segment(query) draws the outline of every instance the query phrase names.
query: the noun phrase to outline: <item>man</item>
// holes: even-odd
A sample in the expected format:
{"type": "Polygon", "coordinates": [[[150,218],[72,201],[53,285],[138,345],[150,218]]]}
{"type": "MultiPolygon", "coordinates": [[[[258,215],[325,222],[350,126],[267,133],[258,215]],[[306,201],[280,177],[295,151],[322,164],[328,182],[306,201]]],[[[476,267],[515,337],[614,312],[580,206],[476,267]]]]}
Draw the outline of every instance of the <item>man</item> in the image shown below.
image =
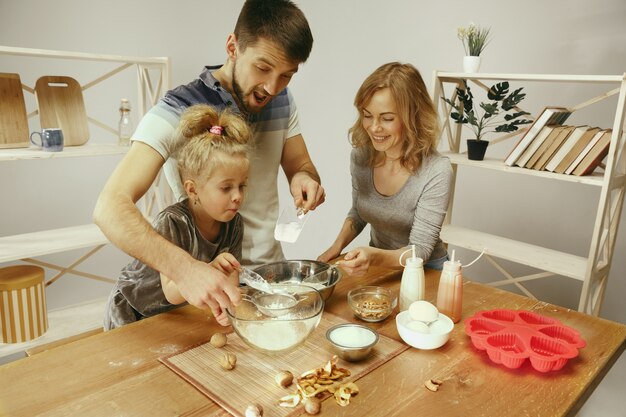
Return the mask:
{"type": "Polygon", "coordinates": [[[135,205],[150,187],[162,166],[177,198],[184,196],[175,162],[170,156],[177,147],[172,138],[182,111],[191,105],[202,103],[230,109],[246,118],[255,132],[246,202],[240,211],[244,219],[243,263],[262,263],[284,259],[279,243],[273,239],[273,230],[278,214],[277,174],[280,164],[288,180],[295,205],[311,211],[324,201],[325,194],[299,129],[297,109],[287,86],[291,78],[308,57],[312,47],[313,40],[308,23],[302,12],[290,0],[247,0],[242,9],[233,33],[228,36],[226,44],[227,62],[221,67],[206,67],[197,80],[172,90],[143,117],[133,137],[131,149],[117,167],[102,191],[94,211],[94,220],[111,242],[130,255],[152,267],[175,282],[183,297],[191,304],[199,308],[209,307],[216,316],[229,306],[240,302],[239,291],[222,272],[205,263],[197,261],[188,254],[159,235],[146,221],[135,205]]]}

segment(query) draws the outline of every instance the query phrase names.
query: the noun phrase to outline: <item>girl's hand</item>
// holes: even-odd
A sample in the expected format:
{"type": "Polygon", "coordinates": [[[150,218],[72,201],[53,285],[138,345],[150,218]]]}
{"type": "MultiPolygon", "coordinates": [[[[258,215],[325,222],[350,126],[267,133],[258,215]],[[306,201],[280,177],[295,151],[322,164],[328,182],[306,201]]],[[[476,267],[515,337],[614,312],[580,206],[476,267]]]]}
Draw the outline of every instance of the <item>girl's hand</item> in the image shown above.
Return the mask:
{"type": "Polygon", "coordinates": [[[218,314],[214,316],[216,320],[220,325],[225,327],[230,325],[230,321],[227,314],[225,310],[220,310],[218,314]]]}
{"type": "Polygon", "coordinates": [[[230,275],[234,272],[239,270],[241,266],[237,260],[231,253],[223,252],[214,258],[209,264],[219,270],[226,275],[230,275]]]}

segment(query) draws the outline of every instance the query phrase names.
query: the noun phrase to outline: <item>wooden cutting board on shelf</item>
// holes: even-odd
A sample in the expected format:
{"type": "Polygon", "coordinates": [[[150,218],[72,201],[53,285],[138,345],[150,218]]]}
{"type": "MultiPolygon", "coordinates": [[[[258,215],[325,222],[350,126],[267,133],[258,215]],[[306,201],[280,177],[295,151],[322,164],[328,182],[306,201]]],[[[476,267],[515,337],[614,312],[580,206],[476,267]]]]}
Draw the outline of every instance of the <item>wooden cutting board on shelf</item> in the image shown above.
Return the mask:
{"type": "Polygon", "coordinates": [[[86,111],[85,109],[81,86],[75,79],[65,76],[42,76],[36,81],[35,92],[38,104],[41,128],[61,128],[64,136],[64,146],[75,146],[85,144],[89,138],[89,131],[86,111]]]}
{"type": "Polygon", "coordinates": [[[17,148],[29,146],[29,129],[26,109],[21,81],[19,74],[11,73],[0,73],[0,148],[17,148]]]}

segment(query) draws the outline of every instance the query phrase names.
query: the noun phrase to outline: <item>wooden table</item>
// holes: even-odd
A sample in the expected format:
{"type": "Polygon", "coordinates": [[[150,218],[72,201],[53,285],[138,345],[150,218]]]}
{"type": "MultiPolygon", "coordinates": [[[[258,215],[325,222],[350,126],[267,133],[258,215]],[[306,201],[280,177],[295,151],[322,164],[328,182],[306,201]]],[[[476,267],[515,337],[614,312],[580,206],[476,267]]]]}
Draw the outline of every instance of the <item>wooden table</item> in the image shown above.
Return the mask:
{"type": "MultiPolygon", "coordinates": [[[[469,317],[479,310],[502,308],[531,310],[560,320],[565,324],[578,330],[587,343],[586,347],[560,371],[546,374],[538,373],[527,363],[515,371],[491,362],[485,353],[475,349],[464,332],[463,322],[457,324],[448,343],[434,351],[407,350],[357,381],[360,391],[348,407],[341,408],[332,400],[324,401],[321,416],[508,416],[512,415],[573,416],[591,394],[626,346],[626,326],[472,282],[465,282],[463,318],[469,317]],[[444,380],[440,390],[433,393],[424,388],[423,382],[431,377],[444,380]]],[[[117,415],[132,416],[225,416],[222,409],[161,363],[157,358],[206,341],[220,327],[205,313],[190,306],[112,331],[88,337],[0,367],[0,415],[17,416],[110,416],[117,415]]],[[[399,291],[399,273],[374,268],[364,277],[343,276],[325,310],[351,321],[356,321],[347,305],[346,294],[350,289],[362,284],[381,285],[399,291]]],[[[381,323],[371,325],[381,333],[399,341],[394,318],[390,318],[381,323]]],[[[434,302],[439,273],[427,270],[426,299],[434,302]]]]}

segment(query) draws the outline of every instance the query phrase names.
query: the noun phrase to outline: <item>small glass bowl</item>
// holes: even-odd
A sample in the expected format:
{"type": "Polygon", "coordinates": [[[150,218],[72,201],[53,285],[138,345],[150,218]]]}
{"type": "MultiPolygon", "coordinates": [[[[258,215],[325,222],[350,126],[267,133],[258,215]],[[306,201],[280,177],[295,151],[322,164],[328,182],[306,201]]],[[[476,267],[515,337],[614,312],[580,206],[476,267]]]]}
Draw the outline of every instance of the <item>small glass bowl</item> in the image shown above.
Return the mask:
{"type": "Polygon", "coordinates": [[[366,359],[370,354],[373,348],[379,340],[379,335],[375,330],[363,325],[351,323],[344,323],[329,328],[326,333],[326,337],[333,349],[334,353],[344,360],[351,362],[356,362],[366,359]]]}
{"type": "Polygon", "coordinates": [[[355,316],[360,319],[367,322],[378,322],[386,319],[390,315],[397,305],[397,297],[389,290],[383,287],[375,286],[364,286],[351,290],[348,294],[348,302],[355,316]]]}

